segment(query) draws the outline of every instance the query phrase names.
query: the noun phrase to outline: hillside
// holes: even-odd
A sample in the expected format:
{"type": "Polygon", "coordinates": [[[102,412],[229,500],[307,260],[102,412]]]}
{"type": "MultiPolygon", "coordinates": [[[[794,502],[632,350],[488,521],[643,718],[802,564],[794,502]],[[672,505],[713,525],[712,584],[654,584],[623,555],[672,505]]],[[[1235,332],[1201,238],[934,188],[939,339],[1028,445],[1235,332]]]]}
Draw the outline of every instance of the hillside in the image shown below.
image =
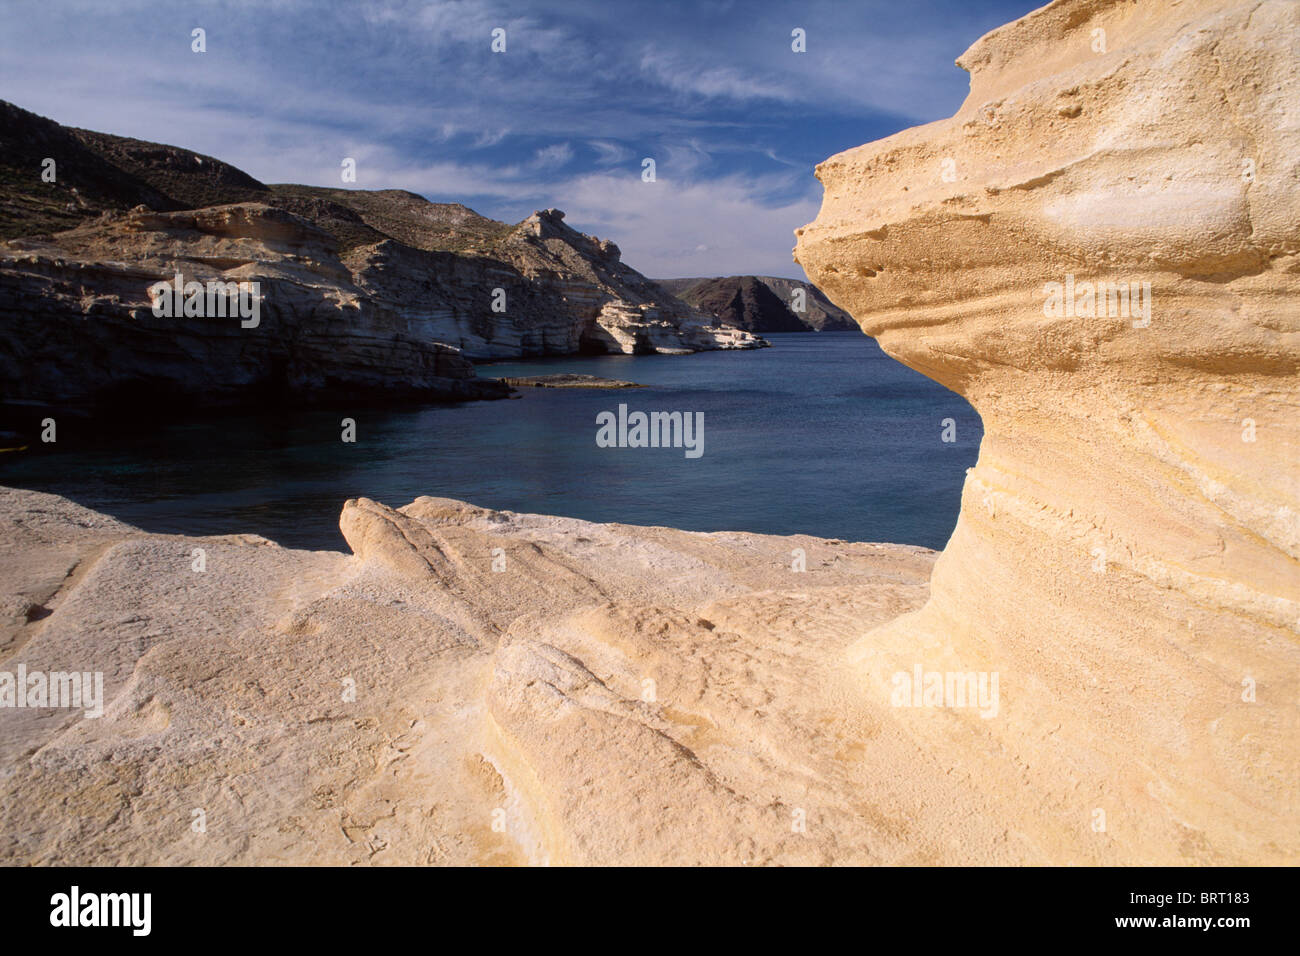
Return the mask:
{"type": "Polygon", "coordinates": [[[729,277],[660,279],[655,281],[674,296],[727,324],[758,333],[817,331],[857,331],[858,327],[850,315],[831,303],[822,292],[810,283],[770,276],[733,276],[729,277]],[[794,294],[796,289],[804,289],[801,312],[794,294]]]}
{"type": "Polygon", "coordinates": [[[574,353],[679,353],[767,344],[679,301],[623,262],[617,245],[571,229],[559,210],[543,210],[514,225],[493,221],[456,202],[434,203],[404,189],[370,191],[285,184],[267,185],[232,165],[185,149],[67,127],[0,100],[0,319],[0,387],[9,401],[88,402],[123,396],[178,405],[310,400],[318,396],[469,398],[505,394],[502,385],[475,379],[473,360],[574,353]],[[153,315],[149,287],[179,274],[187,281],[254,283],[261,290],[259,320],[249,327],[211,317],[163,318],[153,315]],[[41,175],[54,159],[54,182],[41,175]]]}

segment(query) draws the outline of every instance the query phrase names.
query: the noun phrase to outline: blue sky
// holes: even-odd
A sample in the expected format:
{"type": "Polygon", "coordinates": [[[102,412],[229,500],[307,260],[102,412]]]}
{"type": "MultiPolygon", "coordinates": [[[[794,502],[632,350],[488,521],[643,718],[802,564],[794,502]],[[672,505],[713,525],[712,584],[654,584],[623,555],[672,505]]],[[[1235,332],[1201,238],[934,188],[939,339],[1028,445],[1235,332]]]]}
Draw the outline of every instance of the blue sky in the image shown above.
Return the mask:
{"type": "Polygon", "coordinates": [[[952,61],[983,34],[1042,5],[1028,0],[865,0],[858,2],[511,3],[479,0],[312,3],[290,0],[167,3],[7,0],[0,32],[0,97],[63,123],[182,146],[229,161],[264,181],[339,186],[341,159],[357,159],[357,188],[407,188],[436,201],[461,201],[488,216],[514,222],[538,208],[559,207],[573,226],[618,242],[628,263],[654,277],[752,273],[803,277],[790,255],[794,229],[816,217],[821,193],[812,168],[835,152],[952,114],[967,94],[968,78],[952,61]],[[191,53],[191,29],[206,30],[207,53],[191,53]],[[806,53],[791,51],[791,30],[806,30],[806,53]],[[506,53],[491,52],[492,30],[506,30],[506,53]],[[657,182],[641,181],[644,157],[655,158],[657,182]]]}

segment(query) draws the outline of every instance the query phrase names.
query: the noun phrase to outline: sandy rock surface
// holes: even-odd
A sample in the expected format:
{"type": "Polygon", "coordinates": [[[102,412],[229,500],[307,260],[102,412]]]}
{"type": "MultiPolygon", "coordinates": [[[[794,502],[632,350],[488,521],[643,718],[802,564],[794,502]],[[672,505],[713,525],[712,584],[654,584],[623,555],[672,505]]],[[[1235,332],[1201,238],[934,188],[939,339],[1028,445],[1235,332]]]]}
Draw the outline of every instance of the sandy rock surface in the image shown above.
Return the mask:
{"type": "MultiPolygon", "coordinates": [[[[1175,862],[1295,862],[1300,846],[1300,220],[1300,5],[1287,2],[1060,0],[979,40],[958,62],[972,73],[971,95],[954,117],[834,156],[818,167],[826,197],[817,221],[802,230],[796,255],[812,278],[892,355],[967,397],[982,416],[985,432],[978,462],[966,481],[959,524],[937,565],[927,606],[868,635],[850,653],[863,679],[881,684],[899,667],[1000,671],[1005,714],[978,727],[964,764],[995,788],[1020,787],[1037,795],[1039,818],[1085,826],[1097,809],[1110,819],[1083,859],[1175,862]],[[1151,304],[1148,312],[1122,311],[1121,285],[1151,304]]],[[[1061,862],[1081,859],[1063,834],[1047,856],[1061,862]]]]}
{"type": "Polygon", "coordinates": [[[50,495],[6,489],[0,496],[0,573],[7,610],[36,602],[49,613],[29,623],[18,613],[0,669],[103,671],[106,697],[102,718],[51,709],[0,709],[2,859],[27,863],[655,863],[867,862],[927,858],[938,851],[899,838],[916,814],[942,825],[933,794],[957,795],[939,768],[924,787],[893,785],[895,761],[924,759],[886,722],[888,702],[861,700],[838,665],[841,650],[873,625],[922,604],[934,553],[921,548],[728,533],[702,534],[489,511],[447,499],[422,498],[398,511],[365,499],[347,502],[340,522],[355,556],[287,550],[255,536],[196,538],[145,534],[50,495]],[[807,572],[792,571],[796,547],[804,551],[807,572]],[[196,547],[206,554],[206,571],[193,571],[196,547]],[[191,829],[202,809],[206,833],[191,829]]]}

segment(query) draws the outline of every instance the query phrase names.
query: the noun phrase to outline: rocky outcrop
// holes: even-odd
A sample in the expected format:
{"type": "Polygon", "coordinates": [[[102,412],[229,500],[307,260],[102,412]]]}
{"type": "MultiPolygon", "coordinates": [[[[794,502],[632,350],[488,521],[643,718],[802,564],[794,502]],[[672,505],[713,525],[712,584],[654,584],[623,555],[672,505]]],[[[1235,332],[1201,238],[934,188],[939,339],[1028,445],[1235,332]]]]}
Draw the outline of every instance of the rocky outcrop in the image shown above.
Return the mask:
{"type": "Polygon", "coordinates": [[[579,353],[677,354],[716,349],[757,348],[768,343],[744,330],[727,327],[680,302],[621,261],[617,245],[578,232],[564,223],[561,210],[543,210],[463,254],[434,248],[419,249],[391,239],[350,249],[344,258],[363,291],[431,339],[458,347],[469,358],[483,360],[535,355],[579,353]]]}
{"type": "Polygon", "coordinates": [[[706,279],[660,279],[656,283],[690,305],[728,325],[763,334],[811,331],[859,331],[858,326],[848,314],[830,302],[822,292],[810,283],[770,276],[735,276],[706,279]]]}
{"type": "Polygon", "coordinates": [[[966,481],[959,524],[937,565],[927,606],[863,637],[851,652],[864,682],[882,694],[898,669],[1000,671],[1004,717],[952,723],[944,732],[968,741],[956,769],[1039,794],[1041,815],[1061,821],[1062,833],[1041,849],[1050,860],[1079,859],[1077,833],[1095,833],[1088,859],[1296,862],[1300,825],[1300,376],[1300,6],[1285,2],[1059,0],[979,40],[957,63],[971,72],[971,94],[955,116],[833,157],[817,169],[826,194],[818,220],[801,230],[796,255],[808,274],[890,354],[967,397],[984,419],[980,459],[966,481]]]}
{"type": "Polygon", "coordinates": [[[0,239],[47,235],[74,227],[107,212],[123,212],[140,205],[160,212],[246,201],[265,201],[271,194],[270,188],[239,170],[212,157],[169,146],[68,127],[0,100],[0,239]]]}
{"type": "Polygon", "coordinates": [[[275,402],[409,397],[448,400],[500,397],[509,391],[502,383],[477,379],[472,364],[454,348],[440,343],[356,286],[339,260],[333,239],[297,216],[266,205],[243,204],[177,212],[153,212],[142,207],[126,215],[108,216],[59,235],[57,243],[15,240],[0,252],[0,376],[6,399],[47,403],[166,402],[170,408],[275,402]],[[229,300],[221,315],[155,315],[149,287],[179,274],[188,282],[256,283],[258,308],[245,319],[229,300]]]}
{"type": "Polygon", "coordinates": [[[756,277],[746,276],[732,279],[705,280],[680,294],[684,301],[688,300],[698,308],[716,316],[720,322],[764,333],[802,332],[811,330],[780,297],[756,277]]]}
{"type": "Polygon", "coordinates": [[[580,352],[665,353],[760,347],[766,342],[687,307],[622,262],[617,245],[573,231],[558,210],[541,211],[514,227],[482,217],[459,203],[432,203],[412,193],[264,184],[219,160],[173,147],[69,128],[0,101],[0,236],[13,238],[0,245],[0,383],[7,397],[57,403],[133,394],[152,402],[215,403],[379,397],[474,398],[504,395],[500,384],[475,382],[471,360],[580,352]],[[146,312],[148,286],[179,273],[188,281],[256,281],[262,286],[263,321],[253,330],[190,317],[155,321],[146,312]]]}

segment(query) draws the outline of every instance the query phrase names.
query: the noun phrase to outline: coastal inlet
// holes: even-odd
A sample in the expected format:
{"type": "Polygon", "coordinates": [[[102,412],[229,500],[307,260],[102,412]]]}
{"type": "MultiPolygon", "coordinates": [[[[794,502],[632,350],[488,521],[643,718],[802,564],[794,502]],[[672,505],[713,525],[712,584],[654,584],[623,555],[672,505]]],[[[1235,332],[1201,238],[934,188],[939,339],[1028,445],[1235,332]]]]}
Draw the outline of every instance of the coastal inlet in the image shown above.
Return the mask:
{"type": "Polygon", "coordinates": [[[344,550],[337,514],[343,501],[362,495],[397,507],[427,493],[459,498],[492,508],[703,531],[732,530],[943,546],[956,520],[964,474],[975,461],[982,430],[978,417],[963,399],[892,360],[861,333],[773,335],[774,348],[740,352],[716,351],[687,356],[574,357],[479,365],[478,376],[517,382],[517,400],[403,407],[262,411],[155,425],[130,417],[115,429],[67,418],[59,422],[58,442],[0,459],[0,483],[56,493],[151,531],[202,534],[253,532],[290,547],[344,550]],[[701,412],[707,423],[707,452],[695,460],[672,448],[600,448],[595,441],[598,415],[622,403],[636,409],[701,412]],[[642,387],[632,388],[553,387],[579,374],[642,387]],[[340,442],[340,418],[345,415],[356,421],[356,443],[340,442]],[[552,387],[523,387],[523,380],[539,377],[552,387]]]}

